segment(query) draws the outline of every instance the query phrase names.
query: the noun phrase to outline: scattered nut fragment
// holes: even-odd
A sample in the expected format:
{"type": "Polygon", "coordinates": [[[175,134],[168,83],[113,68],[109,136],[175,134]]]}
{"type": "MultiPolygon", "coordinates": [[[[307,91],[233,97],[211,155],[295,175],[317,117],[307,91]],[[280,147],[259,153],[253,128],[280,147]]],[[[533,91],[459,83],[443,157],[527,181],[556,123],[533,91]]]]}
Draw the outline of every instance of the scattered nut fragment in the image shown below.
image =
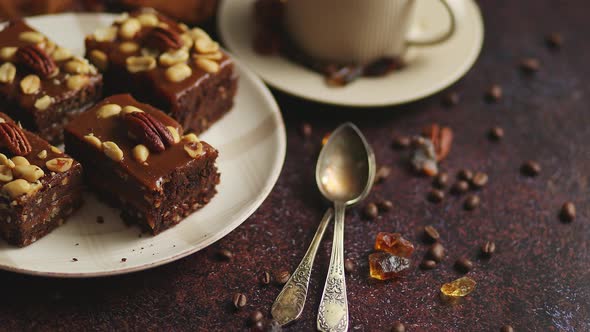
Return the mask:
{"type": "Polygon", "coordinates": [[[135,18],[128,18],[127,20],[123,22],[120,28],[119,32],[119,36],[120,36],[124,39],[132,39],[141,29],[141,24],[139,20],[135,18]]]}
{"type": "Polygon", "coordinates": [[[14,198],[27,194],[32,191],[32,187],[30,183],[27,181],[23,179],[16,179],[6,184],[2,187],[3,191],[7,192],[11,198],[14,198]]]}
{"type": "Polygon", "coordinates": [[[216,42],[209,39],[202,38],[200,39],[195,40],[194,47],[197,52],[201,54],[213,53],[218,51],[219,49],[219,44],[216,42]]]}
{"type": "Polygon", "coordinates": [[[8,62],[6,62],[0,66],[0,82],[3,83],[11,83],[13,82],[16,75],[16,68],[12,63],[8,62]]]}
{"type": "Polygon", "coordinates": [[[183,136],[182,135],[182,140],[188,142],[199,142],[200,140],[197,135],[193,133],[190,133],[183,136]]]}
{"type": "Polygon", "coordinates": [[[180,35],[180,38],[182,42],[183,46],[183,48],[190,49],[193,45],[193,38],[187,33],[185,33],[180,35]]]}
{"type": "Polygon", "coordinates": [[[20,81],[20,83],[21,91],[25,94],[35,94],[40,89],[41,83],[40,78],[36,75],[31,74],[26,76],[20,81]]]}
{"type": "Polygon", "coordinates": [[[176,83],[184,80],[192,75],[192,70],[187,64],[183,63],[179,63],[170,67],[165,71],[165,75],[168,81],[176,83]]]}
{"type": "Polygon", "coordinates": [[[97,117],[101,119],[106,118],[113,116],[119,115],[119,114],[122,110],[122,106],[115,104],[105,104],[100,107],[97,111],[97,117]]]}
{"type": "Polygon", "coordinates": [[[141,14],[136,17],[142,26],[150,27],[157,26],[159,22],[158,18],[155,14],[151,13],[145,13],[141,14]]]}
{"type": "Polygon", "coordinates": [[[203,153],[203,146],[201,142],[192,142],[184,145],[184,149],[188,154],[191,158],[196,158],[202,155],[203,153]]]}
{"type": "Polygon", "coordinates": [[[13,168],[15,167],[15,163],[11,160],[7,158],[7,156],[1,153],[0,154],[0,164],[2,165],[9,166],[7,167],[13,168]]]}
{"type": "Polygon", "coordinates": [[[69,158],[68,158],[58,157],[60,158],[55,158],[50,160],[46,162],[46,167],[51,171],[55,172],[60,173],[68,171],[71,167],[73,163],[73,159],[69,158]]]}
{"type": "Polygon", "coordinates": [[[35,165],[18,165],[13,169],[13,173],[14,177],[21,178],[26,180],[30,182],[34,182],[38,180],[40,178],[44,176],[44,174],[43,170],[39,167],[35,165]]]}
{"type": "Polygon", "coordinates": [[[17,47],[3,47],[1,48],[0,49],[0,59],[4,61],[11,61],[13,58],[15,54],[18,49],[17,47]]]}
{"type": "Polygon", "coordinates": [[[100,70],[105,71],[108,67],[109,62],[108,57],[104,52],[94,49],[96,50],[92,50],[89,54],[89,58],[92,63],[100,70]]]}
{"type": "Polygon", "coordinates": [[[88,74],[92,71],[90,66],[86,61],[79,58],[74,58],[66,63],[64,66],[64,70],[68,73],[73,74],[88,74]]]}
{"type": "Polygon", "coordinates": [[[211,40],[211,39],[207,32],[199,28],[194,28],[187,32],[191,37],[192,39],[196,41],[197,40],[204,39],[211,40]]]}
{"type": "Polygon", "coordinates": [[[150,56],[131,56],[126,59],[126,65],[128,72],[135,73],[139,72],[153,70],[156,66],[156,61],[154,57],[150,56]]]}
{"type": "Polygon", "coordinates": [[[194,54],[193,56],[196,58],[202,58],[212,60],[221,60],[223,57],[223,53],[220,52],[220,51],[216,51],[218,52],[203,54],[194,54]]]}
{"type": "Polygon", "coordinates": [[[158,58],[160,55],[160,51],[156,49],[149,48],[143,47],[142,49],[141,47],[140,54],[143,56],[149,56],[154,58],[158,58]]]}
{"type": "Polygon", "coordinates": [[[51,147],[50,145],[50,150],[55,153],[58,154],[63,154],[63,150],[62,152],[58,147],[52,145],[51,147]]]}
{"type": "Polygon", "coordinates": [[[180,136],[177,128],[170,126],[166,126],[166,127],[171,134],[173,138],[174,143],[176,143],[180,142],[180,136]]]}
{"type": "Polygon", "coordinates": [[[142,112],[144,111],[134,106],[130,105],[123,107],[122,111],[120,111],[124,114],[132,113],[137,112],[142,112]]]}
{"type": "Polygon", "coordinates": [[[53,102],[53,98],[47,95],[44,96],[36,100],[34,104],[34,107],[39,110],[46,110],[53,102]]]}
{"type": "Polygon", "coordinates": [[[141,163],[145,163],[149,156],[149,151],[147,147],[145,145],[139,144],[134,147],[132,152],[134,157],[137,161],[141,163]]]}
{"type": "Polygon", "coordinates": [[[99,42],[109,42],[114,41],[117,35],[117,27],[112,26],[110,27],[106,27],[100,28],[94,31],[93,35],[95,40],[99,42]]]}
{"type": "Polygon", "coordinates": [[[11,159],[11,160],[15,166],[13,166],[13,168],[17,166],[30,165],[30,163],[25,157],[21,156],[16,156],[12,158],[11,159]]]}
{"type": "Polygon", "coordinates": [[[48,150],[43,150],[41,151],[37,154],[37,157],[40,159],[46,159],[48,154],[47,151],[48,150]]]}
{"type": "Polygon", "coordinates": [[[219,71],[219,64],[216,62],[208,59],[202,58],[196,58],[195,62],[199,68],[203,70],[208,73],[215,73],[219,71]]]}
{"type": "Polygon", "coordinates": [[[92,133],[89,134],[84,136],[84,139],[89,143],[99,149],[103,148],[102,147],[102,143],[101,140],[92,133]]]}
{"type": "Polygon", "coordinates": [[[159,58],[159,62],[162,66],[166,66],[166,67],[175,65],[181,63],[183,63],[187,61],[189,57],[189,52],[185,49],[182,48],[175,51],[169,51],[161,54],[159,58]]]}
{"type": "Polygon", "coordinates": [[[45,37],[44,35],[38,32],[34,31],[25,31],[20,33],[18,38],[21,41],[30,43],[35,44],[42,43],[40,42],[44,41],[45,37]]]}
{"type": "Polygon", "coordinates": [[[5,165],[0,165],[0,181],[3,182],[8,182],[13,180],[13,178],[12,169],[9,167],[5,165]]]}
{"type": "Polygon", "coordinates": [[[119,50],[122,52],[127,54],[134,53],[139,49],[139,45],[137,43],[129,41],[125,42],[124,42],[119,45],[119,50]]]}
{"type": "Polygon", "coordinates": [[[59,47],[58,46],[54,52],[53,52],[51,56],[52,56],[53,60],[58,61],[64,61],[69,59],[72,57],[72,53],[71,52],[68,48],[59,47]]]}
{"type": "Polygon", "coordinates": [[[66,84],[69,90],[78,90],[85,86],[89,80],[88,76],[82,75],[73,75],[68,78],[66,84]]]}
{"type": "Polygon", "coordinates": [[[102,143],[103,151],[108,157],[115,161],[121,161],[123,158],[123,152],[116,143],[115,143],[111,141],[107,141],[102,143]]]}

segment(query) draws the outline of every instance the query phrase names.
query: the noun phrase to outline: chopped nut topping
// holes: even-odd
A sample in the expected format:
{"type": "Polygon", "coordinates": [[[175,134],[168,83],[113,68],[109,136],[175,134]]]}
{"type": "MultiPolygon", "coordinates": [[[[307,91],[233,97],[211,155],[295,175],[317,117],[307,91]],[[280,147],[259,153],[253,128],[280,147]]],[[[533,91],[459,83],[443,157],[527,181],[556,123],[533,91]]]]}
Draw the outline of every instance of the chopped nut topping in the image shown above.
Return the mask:
{"type": "Polygon", "coordinates": [[[137,112],[142,112],[144,111],[134,106],[130,105],[127,106],[123,107],[122,112],[124,114],[132,113],[137,112]]]}
{"type": "Polygon", "coordinates": [[[90,66],[85,60],[78,58],[73,58],[75,59],[69,61],[65,64],[64,68],[67,73],[74,74],[89,74],[92,70],[90,66]]]}
{"type": "Polygon", "coordinates": [[[196,51],[202,54],[209,53],[213,53],[218,51],[219,49],[219,44],[209,39],[202,38],[200,39],[195,40],[194,47],[196,51]]]}
{"type": "Polygon", "coordinates": [[[145,145],[139,144],[134,147],[132,152],[134,157],[138,162],[142,163],[146,162],[146,161],[149,156],[149,151],[147,147],[145,145]]]}
{"type": "Polygon", "coordinates": [[[141,29],[141,24],[139,20],[135,18],[128,18],[127,20],[123,22],[121,26],[119,31],[119,35],[124,39],[132,39],[141,29]]]}
{"type": "Polygon", "coordinates": [[[52,145],[51,147],[50,145],[50,150],[55,153],[58,154],[63,154],[63,150],[62,152],[58,147],[52,145]]]}
{"type": "Polygon", "coordinates": [[[139,45],[137,43],[129,41],[125,42],[124,42],[119,45],[119,50],[124,53],[131,54],[129,53],[134,53],[139,49],[139,45]]]}
{"type": "Polygon", "coordinates": [[[171,134],[173,138],[174,143],[176,143],[180,142],[180,136],[178,131],[177,128],[170,126],[166,126],[166,127],[171,134]]]}
{"type": "Polygon", "coordinates": [[[52,58],[56,61],[64,61],[70,59],[72,56],[72,54],[70,50],[66,48],[60,47],[58,47],[52,54],[52,58]]]}
{"type": "Polygon", "coordinates": [[[37,156],[40,160],[41,159],[46,159],[48,154],[46,150],[43,150],[41,151],[37,154],[37,156]]]}
{"type": "Polygon", "coordinates": [[[184,149],[188,154],[191,158],[196,158],[202,155],[203,153],[203,146],[201,142],[192,142],[184,145],[184,149]]]}
{"type": "Polygon", "coordinates": [[[114,41],[117,35],[117,27],[112,26],[110,27],[105,27],[97,29],[93,34],[95,40],[99,42],[109,42],[114,41]]]}
{"type": "Polygon", "coordinates": [[[101,119],[103,118],[107,118],[113,116],[119,115],[120,111],[121,112],[122,108],[120,105],[114,104],[105,104],[100,107],[97,111],[97,117],[101,119]]]}
{"type": "Polygon", "coordinates": [[[0,66],[0,82],[3,83],[11,83],[13,82],[16,75],[16,68],[12,63],[8,62],[6,62],[0,66]]]}
{"type": "Polygon", "coordinates": [[[158,18],[155,14],[151,13],[143,13],[145,14],[141,14],[136,17],[142,26],[150,27],[157,26],[159,22],[158,18]]]}
{"type": "Polygon", "coordinates": [[[35,44],[41,43],[45,38],[45,36],[38,32],[32,31],[24,31],[26,32],[21,32],[19,35],[19,40],[21,41],[30,43],[35,44]]]}
{"type": "Polygon", "coordinates": [[[187,33],[185,33],[180,35],[180,38],[183,44],[183,47],[187,49],[187,50],[191,48],[192,47],[194,42],[192,37],[187,33]]]}
{"type": "Polygon", "coordinates": [[[0,181],[3,182],[8,182],[13,180],[13,176],[11,168],[5,165],[0,165],[0,181]]]}
{"type": "Polygon", "coordinates": [[[7,158],[7,156],[1,153],[0,154],[0,164],[2,165],[9,166],[7,167],[13,168],[15,167],[15,163],[11,160],[7,158]]]}
{"type": "Polygon", "coordinates": [[[161,54],[159,58],[159,62],[162,66],[166,66],[166,67],[175,65],[176,64],[183,63],[187,61],[189,57],[189,52],[185,49],[182,48],[178,50],[166,52],[161,54]]]}
{"type": "Polygon", "coordinates": [[[165,71],[165,75],[168,81],[176,83],[184,80],[192,75],[192,70],[187,64],[183,63],[179,63],[170,67],[165,71]]]}
{"type": "Polygon", "coordinates": [[[24,157],[20,156],[16,156],[12,158],[11,159],[15,166],[23,166],[30,165],[30,162],[24,157]]]}
{"type": "Polygon", "coordinates": [[[197,66],[203,70],[208,73],[215,73],[219,71],[219,64],[216,62],[208,59],[202,58],[196,58],[196,62],[197,66]]]}
{"type": "Polygon", "coordinates": [[[154,57],[148,56],[131,56],[126,59],[126,65],[128,72],[135,73],[143,71],[148,71],[154,69],[156,66],[156,61],[154,57]]]}
{"type": "Polygon", "coordinates": [[[40,78],[36,75],[31,74],[26,76],[20,81],[20,85],[21,89],[24,94],[32,94],[36,93],[40,89],[41,83],[40,78]]]}
{"type": "Polygon", "coordinates": [[[195,59],[202,58],[212,60],[220,60],[223,58],[223,54],[221,51],[217,51],[217,52],[205,54],[195,54],[193,55],[195,59]]]}
{"type": "Polygon", "coordinates": [[[211,40],[211,39],[207,32],[199,28],[194,28],[187,32],[192,37],[192,39],[196,41],[197,40],[204,39],[211,40]]]}
{"type": "Polygon", "coordinates": [[[189,133],[189,134],[183,136],[182,139],[183,141],[190,142],[200,142],[200,140],[197,135],[193,133],[189,133]]]}
{"type": "Polygon", "coordinates": [[[114,21],[115,23],[122,24],[124,22],[130,17],[128,12],[123,12],[117,16],[114,21]]]}
{"type": "Polygon", "coordinates": [[[31,193],[36,187],[31,184],[23,179],[18,179],[5,184],[2,188],[12,199],[16,198],[23,195],[31,193]]]}
{"type": "Polygon", "coordinates": [[[123,151],[119,148],[117,144],[111,141],[107,141],[102,143],[103,151],[108,157],[115,161],[121,161],[123,158],[123,151]]]}
{"type": "Polygon", "coordinates": [[[47,95],[44,96],[36,100],[34,105],[36,109],[41,110],[46,110],[53,102],[53,98],[47,95]]]}
{"type": "Polygon", "coordinates": [[[89,58],[90,60],[99,70],[104,71],[107,69],[108,65],[109,62],[108,57],[104,52],[94,49],[96,50],[92,50],[89,54],[89,58]]]}
{"type": "Polygon", "coordinates": [[[89,143],[99,149],[103,148],[102,147],[102,143],[101,140],[92,133],[89,134],[84,136],[84,139],[89,143]]]}
{"type": "Polygon", "coordinates": [[[76,90],[80,89],[84,86],[86,85],[89,80],[88,76],[82,75],[73,75],[68,78],[66,83],[69,90],[76,90]]]}
{"type": "Polygon", "coordinates": [[[14,56],[18,49],[17,47],[3,47],[1,48],[0,49],[0,59],[4,61],[9,61],[13,60],[14,56]]]}
{"type": "Polygon", "coordinates": [[[17,165],[13,170],[13,174],[15,177],[24,179],[30,182],[34,182],[38,180],[40,178],[44,176],[44,172],[42,169],[35,165],[17,165]]]}
{"type": "Polygon", "coordinates": [[[69,170],[73,164],[73,159],[69,158],[65,158],[59,157],[61,158],[55,158],[50,160],[46,162],[46,167],[51,171],[59,173],[65,172],[69,170]]]}
{"type": "Polygon", "coordinates": [[[179,27],[181,31],[185,32],[189,30],[189,28],[186,24],[182,23],[179,23],[178,26],[179,27]]]}

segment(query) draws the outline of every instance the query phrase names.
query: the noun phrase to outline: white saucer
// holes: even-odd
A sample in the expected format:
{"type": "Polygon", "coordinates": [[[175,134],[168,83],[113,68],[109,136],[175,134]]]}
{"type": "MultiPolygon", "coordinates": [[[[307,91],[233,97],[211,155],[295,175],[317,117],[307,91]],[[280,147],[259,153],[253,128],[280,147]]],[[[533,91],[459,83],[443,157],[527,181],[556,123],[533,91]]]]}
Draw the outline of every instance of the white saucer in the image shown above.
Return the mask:
{"type": "MultiPolygon", "coordinates": [[[[450,40],[435,46],[413,47],[408,50],[405,58],[408,64],[403,70],[378,78],[362,78],[344,87],[329,87],[325,83],[322,75],[279,56],[262,56],[253,51],[252,44],[254,31],[253,4],[256,0],[224,0],[220,6],[218,21],[221,38],[229,49],[270,85],[287,93],[306,99],[331,104],[356,107],[393,105],[413,101],[435,93],[454,83],[468,71],[478,57],[483,41],[484,30],[482,18],[477,4],[472,0],[448,0],[457,19],[457,30],[450,40]]],[[[438,1],[422,0],[417,2],[414,24],[416,29],[422,29],[428,34],[447,28],[448,21],[444,8],[438,1]]]]}
{"type": "MultiPolygon", "coordinates": [[[[85,205],[63,225],[45,237],[25,248],[12,247],[3,242],[0,243],[0,268],[28,274],[64,277],[82,277],[112,275],[147,269],[173,261],[195,252],[218,240],[238,226],[258,208],[274,186],[282,168],[286,149],[286,140],[284,124],[277,104],[264,84],[253,74],[238,62],[237,67],[240,77],[234,109],[200,137],[219,149],[220,155],[217,164],[222,175],[217,194],[207,206],[191,215],[178,225],[156,236],[141,233],[138,227],[127,227],[118,216],[118,211],[101,204],[90,193],[85,196],[85,205]],[[105,221],[102,225],[96,222],[97,216],[103,216],[105,221]]],[[[84,36],[99,27],[110,24],[114,16],[101,14],[64,14],[35,17],[26,21],[62,45],[71,48],[82,56],[84,36]]]]}

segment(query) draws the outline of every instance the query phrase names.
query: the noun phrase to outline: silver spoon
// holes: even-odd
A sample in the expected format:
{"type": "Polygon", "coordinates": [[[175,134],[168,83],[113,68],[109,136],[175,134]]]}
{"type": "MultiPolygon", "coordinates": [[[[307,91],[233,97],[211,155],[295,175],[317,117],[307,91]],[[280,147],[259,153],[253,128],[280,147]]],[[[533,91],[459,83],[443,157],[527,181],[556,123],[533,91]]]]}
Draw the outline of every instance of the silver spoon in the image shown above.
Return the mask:
{"type": "Polygon", "coordinates": [[[317,328],[321,331],[348,331],[348,308],[344,268],[344,220],[346,207],[357,203],[366,197],[370,190],[374,181],[376,165],[373,151],[358,128],[350,123],[345,123],[337,128],[331,135],[328,141],[321,150],[316,168],[316,181],[323,196],[334,203],[335,211],[335,221],[331,257],[327,276],[317,318],[317,328]]]}

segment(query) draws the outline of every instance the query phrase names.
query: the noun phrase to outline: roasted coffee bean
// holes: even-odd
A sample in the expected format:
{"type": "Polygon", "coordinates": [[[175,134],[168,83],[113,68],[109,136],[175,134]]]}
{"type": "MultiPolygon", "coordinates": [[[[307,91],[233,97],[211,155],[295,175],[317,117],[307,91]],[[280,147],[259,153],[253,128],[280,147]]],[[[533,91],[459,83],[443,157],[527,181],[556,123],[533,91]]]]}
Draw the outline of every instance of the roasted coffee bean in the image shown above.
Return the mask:
{"type": "Polygon", "coordinates": [[[476,195],[470,195],[465,201],[463,206],[465,210],[470,211],[475,209],[479,206],[480,202],[480,198],[476,195]]]}
{"type": "Polygon", "coordinates": [[[444,198],[444,192],[440,190],[436,189],[431,189],[428,193],[427,197],[430,202],[435,203],[440,203],[444,198]]]}
{"type": "Polygon", "coordinates": [[[534,177],[532,176],[537,176],[541,171],[541,167],[539,163],[535,161],[530,160],[526,162],[521,166],[521,171],[524,175],[534,177]]]}
{"type": "Polygon", "coordinates": [[[428,225],[424,227],[424,234],[425,238],[431,241],[437,241],[440,239],[440,235],[438,231],[431,225],[428,225]]]}
{"type": "Polygon", "coordinates": [[[404,149],[408,148],[411,144],[411,138],[407,136],[398,136],[394,138],[393,143],[393,147],[397,149],[404,149]]]}
{"type": "Polygon", "coordinates": [[[255,325],[256,323],[261,322],[264,318],[264,316],[262,312],[258,311],[253,311],[250,315],[248,320],[249,320],[250,325],[255,325]]]}
{"type": "Polygon", "coordinates": [[[387,166],[379,166],[376,172],[374,183],[381,183],[385,181],[389,176],[391,173],[391,168],[387,166]]]}
{"type": "Polygon", "coordinates": [[[450,92],[446,94],[445,94],[442,99],[442,103],[444,106],[451,107],[456,105],[459,103],[460,97],[458,93],[454,92],[450,92]]]}
{"type": "Polygon", "coordinates": [[[233,295],[232,302],[234,306],[236,309],[240,309],[246,305],[247,303],[247,299],[245,295],[241,293],[237,293],[233,295]]]}
{"type": "Polygon", "coordinates": [[[438,242],[436,242],[430,247],[428,252],[428,256],[434,260],[434,261],[439,262],[443,260],[445,256],[445,250],[443,246],[443,245],[438,242]]]}
{"type": "Polygon", "coordinates": [[[261,275],[260,280],[261,284],[266,285],[270,284],[271,280],[271,276],[269,272],[268,271],[264,271],[261,275]]]}
{"type": "Polygon", "coordinates": [[[264,325],[263,321],[259,321],[255,323],[254,323],[252,327],[251,326],[251,331],[256,332],[263,332],[264,330],[264,325]]]}
{"type": "Polygon", "coordinates": [[[514,328],[510,325],[505,325],[499,330],[502,332],[514,332],[514,328]]]}
{"type": "Polygon", "coordinates": [[[354,272],[355,268],[356,268],[355,263],[352,259],[346,259],[345,262],[344,268],[347,273],[351,273],[354,272]]]}
{"type": "Polygon", "coordinates": [[[405,332],[406,330],[404,324],[400,323],[402,322],[397,322],[395,323],[394,323],[391,329],[391,332],[405,332]]]}
{"type": "Polygon", "coordinates": [[[364,210],[364,214],[367,218],[372,220],[376,218],[378,215],[378,209],[376,204],[374,203],[369,203],[365,206],[364,210]]]}
{"type": "Polygon", "coordinates": [[[547,35],[545,39],[546,43],[547,46],[552,49],[558,49],[562,47],[563,41],[562,35],[559,33],[554,32],[547,35]]]}
{"type": "Polygon", "coordinates": [[[461,180],[470,181],[473,177],[473,173],[471,170],[465,169],[461,169],[457,174],[457,178],[461,180]]]}
{"type": "Polygon", "coordinates": [[[502,97],[503,93],[501,86],[495,84],[490,86],[486,92],[486,99],[490,102],[495,102],[499,101],[502,97]]]}
{"type": "Polygon", "coordinates": [[[459,259],[455,262],[455,267],[459,272],[466,273],[470,271],[473,267],[473,265],[472,261],[464,257],[459,259]]]}
{"type": "Polygon", "coordinates": [[[220,249],[217,253],[218,258],[221,260],[228,261],[232,259],[233,257],[233,253],[230,251],[226,249],[220,249]]]}
{"type": "Polygon", "coordinates": [[[121,262],[126,262],[127,260],[127,258],[121,258],[121,262]]]}
{"type": "Polygon", "coordinates": [[[302,123],[300,128],[301,134],[304,138],[309,138],[312,134],[313,131],[312,128],[311,124],[307,123],[302,123]]]}
{"type": "Polygon", "coordinates": [[[377,203],[377,205],[379,210],[384,211],[390,211],[393,207],[393,203],[389,200],[382,200],[377,203]]]}
{"type": "Polygon", "coordinates": [[[281,270],[275,277],[275,279],[278,284],[283,285],[288,281],[290,277],[290,273],[288,271],[284,270],[281,270]]]}
{"type": "Polygon", "coordinates": [[[433,180],[433,186],[440,189],[444,189],[448,184],[449,178],[448,174],[445,172],[440,172],[433,180]]]}
{"type": "Polygon", "coordinates": [[[534,58],[525,58],[520,61],[519,65],[522,71],[526,73],[532,73],[537,72],[540,68],[540,62],[538,59],[534,58]]]}
{"type": "Polygon", "coordinates": [[[494,127],[492,128],[491,128],[488,135],[490,139],[494,141],[498,141],[502,139],[504,136],[504,132],[503,128],[499,127],[494,127]]]}
{"type": "Polygon", "coordinates": [[[467,181],[463,180],[458,180],[451,188],[451,192],[454,194],[459,195],[464,193],[468,191],[469,189],[469,185],[467,181]]]}
{"type": "Polygon", "coordinates": [[[473,177],[471,181],[471,185],[475,188],[481,188],[487,184],[488,180],[488,176],[486,173],[480,172],[476,172],[473,177]]]}
{"type": "Polygon", "coordinates": [[[430,259],[426,259],[422,261],[420,265],[420,268],[424,270],[430,270],[435,268],[437,264],[436,261],[430,259]]]}
{"type": "Polygon", "coordinates": [[[567,202],[563,204],[563,205],[560,212],[560,217],[563,222],[572,222],[576,217],[576,210],[575,205],[571,202],[567,202]]]}
{"type": "Polygon", "coordinates": [[[491,257],[495,252],[496,248],[496,247],[495,243],[492,241],[487,241],[482,245],[481,250],[481,255],[487,258],[491,257]]]}

